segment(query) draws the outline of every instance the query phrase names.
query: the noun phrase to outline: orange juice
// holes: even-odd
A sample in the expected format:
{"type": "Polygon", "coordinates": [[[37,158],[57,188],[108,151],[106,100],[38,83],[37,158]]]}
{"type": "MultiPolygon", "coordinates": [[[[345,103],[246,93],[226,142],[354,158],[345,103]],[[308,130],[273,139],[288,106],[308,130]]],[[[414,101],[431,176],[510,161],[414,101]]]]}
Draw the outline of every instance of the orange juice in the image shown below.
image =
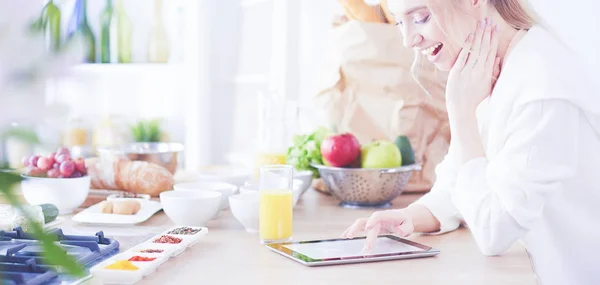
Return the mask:
{"type": "Polygon", "coordinates": [[[254,177],[258,179],[259,175],[260,167],[264,165],[281,165],[286,164],[286,153],[270,153],[262,152],[257,154],[255,158],[255,162],[254,177]]]}
{"type": "Polygon", "coordinates": [[[274,241],[290,239],[292,235],[293,199],[293,195],[291,191],[287,190],[276,190],[272,191],[268,190],[260,190],[260,206],[259,223],[260,239],[265,240],[274,241]]]}

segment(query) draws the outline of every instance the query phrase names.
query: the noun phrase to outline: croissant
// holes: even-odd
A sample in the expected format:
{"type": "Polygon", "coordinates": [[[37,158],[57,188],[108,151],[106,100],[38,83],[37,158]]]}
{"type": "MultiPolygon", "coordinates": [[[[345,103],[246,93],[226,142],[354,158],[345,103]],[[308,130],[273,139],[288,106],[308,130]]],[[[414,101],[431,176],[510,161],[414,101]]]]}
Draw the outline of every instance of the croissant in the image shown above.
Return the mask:
{"type": "Polygon", "coordinates": [[[153,163],[142,161],[134,161],[122,158],[117,158],[111,159],[94,157],[85,160],[86,166],[91,179],[91,187],[94,189],[119,190],[131,192],[139,194],[147,194],[151,196],[158,196],[161,192],[173,189],[174,179],[173,175],[170,171],[163,167],[153,163]]]}

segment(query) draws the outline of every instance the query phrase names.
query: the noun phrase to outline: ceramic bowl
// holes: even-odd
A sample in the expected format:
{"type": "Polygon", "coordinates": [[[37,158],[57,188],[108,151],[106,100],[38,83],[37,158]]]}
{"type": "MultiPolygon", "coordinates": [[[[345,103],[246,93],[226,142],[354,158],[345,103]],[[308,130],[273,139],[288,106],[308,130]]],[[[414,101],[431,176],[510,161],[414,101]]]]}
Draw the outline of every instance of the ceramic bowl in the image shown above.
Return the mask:
{"type": "Polygon", "coordinates": [[[53,204],[59,209],[59,215],[71,214],[77,208],[84,203],[89,193],[91,185],[91,180],[89,176],[77,178],[53,178],[35,177],[23,175],[24,180],[21,183],[21,188],[24,198],[29,204],[34,205],[44,204],[46,203],[53,204]]]}
{"type": "MultiPolygon", "coordinates": [[[[303,186],[303,182],[301,180],[297,179],[293,179],[293,187],[292,191],[293,195],[293,206],[295,207],[302,193],[303,186]]],[[[244,186],[240,187],[240,193],[258,193],[259,188],[259,184],[256,180],[245,181],[244,186]]]]}
{"type": "Polygon", "coordinates": [[[222,193],[214,191],[185,191],[168,191],[160,193],[160,200],[165,214],[178,226],[191,226],[202,227],[206,226],[206,223],[218,214],[220,210],[222,193]]]}
{"type": "Polygon", "coordinates": [[[298,179],[302,181],[302,193],[306,192],[310,187],[312,184],[313,176],[313,172],[309,170],[304,170],[306,171],[295,171],[294,176],[295,179],[298,179]]]}
{"type": "Polygon", "coordinates": [[[250,179],[251,175],[250,171],[243,168],[232,166],[218,166],[214,167],[206,168],[199,170],[196,176],[198,181],[203,181],[222,182],[232,184],[238,186],[242,186],[246,180],[250,179]]]}
{"type": "Polygon", "coordinates": [[[238,190],[237,186],[232,184],[219,182],[203,182],[199,181],[197,182],[193,182],[179,183],[174,185],[174,191],[214,191],[222,193],[220,210],[226,210],[229,206],[229,196],[236,194],[238,190]]]}
{"type": "Polygon", "coordinates": [[[229,197],[229,200],[232,214],[244,227],[246,231],[250,233],[254,233],[258,232],[259,226],[259,199],[258,192],[254,191],[233,195],[229,197]]]}

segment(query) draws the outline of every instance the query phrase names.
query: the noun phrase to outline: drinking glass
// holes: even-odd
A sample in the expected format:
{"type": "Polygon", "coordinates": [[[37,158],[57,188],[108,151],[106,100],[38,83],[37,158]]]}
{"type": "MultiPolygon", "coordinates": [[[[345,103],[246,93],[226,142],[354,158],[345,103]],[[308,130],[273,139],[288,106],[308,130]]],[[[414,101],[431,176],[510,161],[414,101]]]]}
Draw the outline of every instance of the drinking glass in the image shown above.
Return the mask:
{"type": "Polygon", "coordinates": [[[260,202],[259,225],[260,239],[262,244],[276,242],[288,242],[292,240],[293,199],[292,187],[294,170],[293,166],[287,165],[268,165],[260,167],[259,190],[260,202]]]}

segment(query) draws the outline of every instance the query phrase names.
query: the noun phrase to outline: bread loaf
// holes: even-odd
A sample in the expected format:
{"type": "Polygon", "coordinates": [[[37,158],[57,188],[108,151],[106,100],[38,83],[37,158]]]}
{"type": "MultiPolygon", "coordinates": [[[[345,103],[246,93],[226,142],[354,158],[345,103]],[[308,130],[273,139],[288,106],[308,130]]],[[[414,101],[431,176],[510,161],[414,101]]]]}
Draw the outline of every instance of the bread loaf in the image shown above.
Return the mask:
{"type": "Polygon", "coordinates": [[[141,194],[147,194],[151,196],[158,196],[162,191],[172,190],[174,182],[173,174],[165,168],[156,164],[143,161],[133,161],[123,158],[88,158],[86,161],[86,166],[91,179],[91,187],[94,189],[121,190],[141,194]]]}

